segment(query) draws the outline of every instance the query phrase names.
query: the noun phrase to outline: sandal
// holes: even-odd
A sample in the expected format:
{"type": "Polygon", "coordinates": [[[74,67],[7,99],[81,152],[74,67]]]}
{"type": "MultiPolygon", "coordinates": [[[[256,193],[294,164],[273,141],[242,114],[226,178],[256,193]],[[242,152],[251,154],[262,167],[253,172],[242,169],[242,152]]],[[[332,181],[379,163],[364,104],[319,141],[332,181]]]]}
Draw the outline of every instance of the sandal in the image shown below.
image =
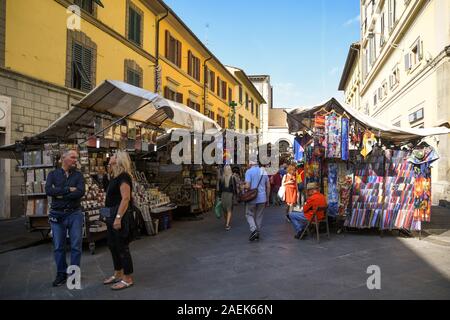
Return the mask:
{"type": "Polygon", "coordinates": [[[117,291],[121,290],[126,289],[134,285],[134,283],[128,283],[123,280],[120,280],[117,284],[111,287],[112,290],[117,291]]]}
{"type": "Polygon", "coordinates": [[[121,278],[117,278],[114,276],[113,276],[109,278],[104,281],[103,284],[106,285],[115,284],[121,281],[121,278]]]}

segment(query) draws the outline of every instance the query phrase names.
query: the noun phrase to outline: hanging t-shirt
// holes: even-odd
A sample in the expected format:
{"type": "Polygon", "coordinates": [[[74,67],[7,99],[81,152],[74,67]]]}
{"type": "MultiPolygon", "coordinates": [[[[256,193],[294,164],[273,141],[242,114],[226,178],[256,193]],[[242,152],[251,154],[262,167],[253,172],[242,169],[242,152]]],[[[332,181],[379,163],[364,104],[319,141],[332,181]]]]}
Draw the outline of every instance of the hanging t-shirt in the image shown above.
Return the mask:
{"type": "Polygon", "coordinates": [[[361,151],[361,153],[365,159],[372,151],[373,149],[373,147],[376,143],[376,138],[374,134],[368,130],[364,133],[363,142],[363,148],[361,151]]]}

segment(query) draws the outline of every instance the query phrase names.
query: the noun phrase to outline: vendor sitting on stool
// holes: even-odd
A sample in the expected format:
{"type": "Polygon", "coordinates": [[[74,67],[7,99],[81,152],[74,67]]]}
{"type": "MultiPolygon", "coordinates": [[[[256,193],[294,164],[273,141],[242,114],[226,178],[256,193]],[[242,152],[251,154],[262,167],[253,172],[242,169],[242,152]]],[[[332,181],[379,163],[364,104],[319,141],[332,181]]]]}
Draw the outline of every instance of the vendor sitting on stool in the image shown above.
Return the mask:
{"type": "MultiPolygon", "coordinates": [[[[314,212],[314,208],[327,206],[326,197],[319,192],[319,185],[316,183],[309,183],[307,186],[307,194],[308,198],[302,210],[297,212],[291,212],[289,215],[292,223],[294,227],[296,233],[295,238],[299,239],[304,229],[308,223],[312,219],[314,212]]],[[[324,213],[319,211],[318,216],[319,221],[324,219],[324,213]]]]}

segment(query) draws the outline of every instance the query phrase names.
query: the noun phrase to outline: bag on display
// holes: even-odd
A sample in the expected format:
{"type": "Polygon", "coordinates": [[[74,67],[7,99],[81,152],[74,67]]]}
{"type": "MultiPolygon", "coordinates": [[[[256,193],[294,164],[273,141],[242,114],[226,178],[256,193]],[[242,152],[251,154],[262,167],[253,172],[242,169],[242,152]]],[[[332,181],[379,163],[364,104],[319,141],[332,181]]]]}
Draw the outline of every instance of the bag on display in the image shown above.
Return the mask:
{"type": "Polygon", "coordinates": [[[221,219],[223,211],[222,202],[220,198],[217,198],[216,201],[214,208],[217,219],[221,219]]]}

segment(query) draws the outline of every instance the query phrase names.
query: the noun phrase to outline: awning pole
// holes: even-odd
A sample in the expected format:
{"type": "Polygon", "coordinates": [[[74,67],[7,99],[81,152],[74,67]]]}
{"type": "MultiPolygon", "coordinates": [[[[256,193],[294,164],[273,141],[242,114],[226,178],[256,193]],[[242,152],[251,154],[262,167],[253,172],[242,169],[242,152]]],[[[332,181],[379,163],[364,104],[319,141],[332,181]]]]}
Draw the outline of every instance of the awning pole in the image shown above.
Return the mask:
{"type": "Polygon", "coordinates": [[[109,125],[98,132],[95,133],[84,140],[82,142],[78,143],[79,145],[83,144],[92,137],[96,137],[100,134],[101,134],[113,126],[127,118],[140,110],[146,106],[152,103],[157,99],[155,97],[154,99],[143,105],[137,109],[133,111],[132,111],[119,119],[113,122],[109,125]]]}

